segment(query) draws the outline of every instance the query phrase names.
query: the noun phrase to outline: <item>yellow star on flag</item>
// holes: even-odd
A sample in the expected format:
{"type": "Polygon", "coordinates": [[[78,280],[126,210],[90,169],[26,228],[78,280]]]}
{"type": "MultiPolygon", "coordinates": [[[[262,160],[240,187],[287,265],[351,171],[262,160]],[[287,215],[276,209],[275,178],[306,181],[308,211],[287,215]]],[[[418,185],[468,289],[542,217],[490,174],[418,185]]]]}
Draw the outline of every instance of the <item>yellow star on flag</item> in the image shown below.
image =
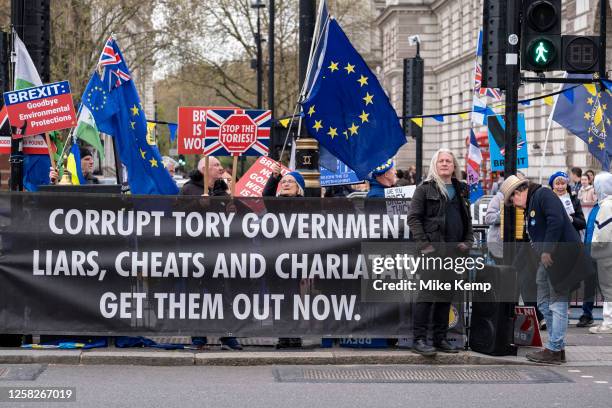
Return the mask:
{"type": "Polygon", "coordinates": [[[605,144],[602,142],[601,141],[598,145],[598,147],[600,150],[604,150],[605,148],[605,144]]]}
{"type": "Polygon", "coordinates": [[[347,132],[346,130],[342,132],[342,133],[345,137],[347,141],[349,139],[348,134],[348,130],[347,132]]]}
{"type": "Polygon", "coordinates": [[[592,136],[591,135],[588,139],[588,142],[589,144],[593,143],[593,139],[594,140],[592,136]]]}
{"type": "Polygon", "coordinates": [[[584,115],[584,119],[589,120],[591,119],[591,114],[589,112],[585,112],[584,115]]]}
{"type": "Polygon", "coordinates": [[[314,123],[313,128],[318,132],[322,127],[323,129],[322,121],[323,120],[315,120],[315,125],[314,123]]]}
{"type": "Polygon", "coordinates": [[[352,122],[352,126],[347,129],[350,131],[351,135],[353,135],[357,134],[357,129],[358,131],[359,126],[357,126],[353,123],[352,122]]]}
{"type": "Polygon", "coordinates": [[[156,159],[154,158],[152,158],[152,159],[148,161],[151,163],[151,167],[158,167],[158,163],[156,159]]]}
{"type": "Polygon", "coordinates": [[[139,111],[138,107],[134,104],[132,108],[130,108],[131,112],[132,112],[132,116],[134,116],[139,115],[139,111]]]}
{"type": "Polygon", "coordinates": [[[145,159],[146,153],[147,152],[141,149],[139,149],[140,151],[141,157],[142,155],[142,159],[145,159]]]}
{"type": "Polygon", "coordinates": [[[357,82],[359,82],[361,87],[365,85],[368,85],[368,78],[365,76],[361,75],[360,79],[357,80],[357,82]]]}
{"type": "Polygon", "coordinates": [[[329,67],[328,68],[332,71],[330,72],[335,72],[333,71],[338,70],[338,63],[332,61],[329,67]]]}
{"type": "Polygon", "coordinates": [[[594,101],[595,100],[591,97],[590,96],[587,100],[587,104],[592,105],[593,105],[594,101]]]}
{"type": "Polygon", "coordinates": [[[310,118],[315,112],[315,107],[313,104],[309,109],[308,114],[310,118]]]}
{"type": "Polygon", "coordinates": [[[336,136],[338,136],[337,132],[337,128],[334,128],[330,127],[328,132],[327,133],[332,139],[336,136]]]}
{"type": "Polygon", "coordinates": [[[366,96],[363,98],[361,98],[365,101],[366,107],[369,104],[373,104],[373,95],[371,95],[367,92],[366,91],[366,96]]]}
{"type": "Polygon", "coordinates": [[[136,122],[130,121],[131,128],[134,129],[135,129],[136,122]]]}
{"type": "Polygon", "coordinates": [[[607,104],[602,104],[601,106],[603,110],[607,110],[607,104]]]}
{"type": "Polygon", "coordinates": [[[354,69],[355,66],[350,64],[351,63],[347,63],[347,66],[343,68],[347,71],[347,74],[353,73],[355,72],[354,69]]]}
{"type": "Polygon", "coordinates": [[[369,114],[362,110],[362,114],[358,117],[362,120],[362,123],[367,122],[369,122],[368,118],[369,116],[369,114]]]}

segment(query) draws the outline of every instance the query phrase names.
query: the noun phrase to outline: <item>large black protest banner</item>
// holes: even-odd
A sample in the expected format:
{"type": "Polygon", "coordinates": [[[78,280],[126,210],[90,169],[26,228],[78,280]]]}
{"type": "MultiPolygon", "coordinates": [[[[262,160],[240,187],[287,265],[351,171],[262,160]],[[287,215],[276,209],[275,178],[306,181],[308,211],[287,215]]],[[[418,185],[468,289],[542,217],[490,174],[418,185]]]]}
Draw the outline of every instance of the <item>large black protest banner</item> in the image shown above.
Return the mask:
{"type": "Polygon", "coordinates": [[[364,243],[402,243],[408,239],[407,214],[378,213],[379,206],[366,206],[362,200],[328,199],[145,197],[61,194],[20,194],[2,193],[0,197],[0,332],[9,333],[139,335],[167,334],[182,335],[292,336],[301,335],[405,336],[411,332],[411,301],[367,302],[362,299],[361,282],[372,278],[363,249],[364,243]]]}

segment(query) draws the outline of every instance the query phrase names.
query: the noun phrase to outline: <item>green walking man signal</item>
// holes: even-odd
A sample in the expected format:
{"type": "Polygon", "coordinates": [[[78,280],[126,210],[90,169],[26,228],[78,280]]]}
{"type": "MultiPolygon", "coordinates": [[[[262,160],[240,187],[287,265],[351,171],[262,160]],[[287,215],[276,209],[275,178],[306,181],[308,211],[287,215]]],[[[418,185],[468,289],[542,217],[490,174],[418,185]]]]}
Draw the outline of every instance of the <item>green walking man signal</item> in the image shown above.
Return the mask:
{"type": "Polygon", "coordinates": [[[557,52],[553,43],[547,39],[543,38],[539,38],[531,42],[530,46],[528,48],[528,62],[534,66],[544,68],[551,64],[554,60],[556,56],[557,52]]]}
{"type": "Polygon", "coordinates": [[[549,53],[545,46],[543,42],[540,42],[539,45],[536,50],[537,55],[536,56],[535,63],[539,63],[541,59],[542,63],[546,63],[547,61],[547,57],[546,59],[545,53],[549,53]]]}

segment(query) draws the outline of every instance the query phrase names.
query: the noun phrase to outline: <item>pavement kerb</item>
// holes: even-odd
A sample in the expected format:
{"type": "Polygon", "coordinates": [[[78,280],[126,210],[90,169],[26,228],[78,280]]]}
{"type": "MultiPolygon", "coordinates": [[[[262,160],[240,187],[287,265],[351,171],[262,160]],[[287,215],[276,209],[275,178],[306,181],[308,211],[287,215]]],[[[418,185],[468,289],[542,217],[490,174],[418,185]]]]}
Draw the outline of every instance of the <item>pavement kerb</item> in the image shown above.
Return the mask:
{"type": "Polygon", "coordinates": [[[162,366],[190,366],[194,365],[227,366],[292,365],[338,365],[361,364],[410,364],[414,365],[427,364],[454,365],[534,365],[523,358],[517,357],[494,357],[472,352],[461,352],[457,354],[439,354],[434,358],[423,357],[408,350],[342,350],[284,351],[247,351],[241,352],[219,351],[170,351],[143,349],[125,350],[42,350],[0,349],[0,364],[24,364],[103,365],[139,365],[162,366]]]}
{"type": "Polygon", "coordinates": [[[9,348],[0,348],[0,363],[5,364],[55,364],[76,365],[80,364],[81,358],[81,350],[29,350],[9,348]]]}

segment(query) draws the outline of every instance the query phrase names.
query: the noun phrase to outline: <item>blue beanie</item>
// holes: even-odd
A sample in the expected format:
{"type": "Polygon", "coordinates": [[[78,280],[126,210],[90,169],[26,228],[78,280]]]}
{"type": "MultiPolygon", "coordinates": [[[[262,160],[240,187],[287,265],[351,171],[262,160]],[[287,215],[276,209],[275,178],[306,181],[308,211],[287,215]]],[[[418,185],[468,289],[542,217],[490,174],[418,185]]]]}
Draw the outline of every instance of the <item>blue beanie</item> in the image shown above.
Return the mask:
{"type": "Polygon", "coordinates": [[[562,177],[566,179],[566,181],[569,181],[569,178],[566,172],[559,171],[550,176],[548,183],[551,188],[553,188],[554,180],[559,177],[562,177]]]}
{"type": "Polygon", "coordinates": [[[389,170],[394,167],[395,164],[393,159],[390,159],[385,162],[377,167],[373,170],[372,171],[372,176],[376,177],[381,175],[385,173],[389,170]]]}
{"type": "Polygon", "coordinates": [[[303,177],[300,173],[296,171],[293,171],[286,174],[292,176],[296,181],[297,183],[301,188],[303,192],[305,189],[305,182],[303,177]]]}

